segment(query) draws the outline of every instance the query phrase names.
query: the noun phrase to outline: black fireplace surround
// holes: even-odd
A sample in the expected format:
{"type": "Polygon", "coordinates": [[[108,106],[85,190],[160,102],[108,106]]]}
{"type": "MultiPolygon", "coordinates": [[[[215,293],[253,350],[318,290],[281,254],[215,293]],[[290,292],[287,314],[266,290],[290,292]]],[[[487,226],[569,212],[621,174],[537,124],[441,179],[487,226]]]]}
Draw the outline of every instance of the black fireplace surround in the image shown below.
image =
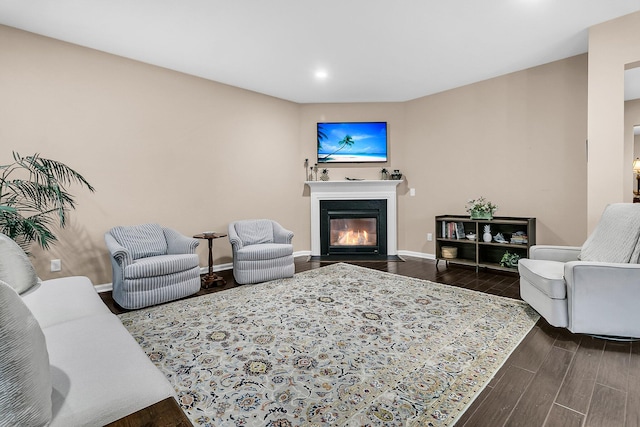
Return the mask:
{"type": "Polygon", "coordinates": [[[382,256],[387,257],[387,200],[364,200],[357,199],[353,200],[320,200],[320,243],[321,257],[339,257],[378,258],[382,256]],[[347,231],[347,223],[354,231],[347,231]],[[349,237],[344,235],[350,233],[349,237]]]}

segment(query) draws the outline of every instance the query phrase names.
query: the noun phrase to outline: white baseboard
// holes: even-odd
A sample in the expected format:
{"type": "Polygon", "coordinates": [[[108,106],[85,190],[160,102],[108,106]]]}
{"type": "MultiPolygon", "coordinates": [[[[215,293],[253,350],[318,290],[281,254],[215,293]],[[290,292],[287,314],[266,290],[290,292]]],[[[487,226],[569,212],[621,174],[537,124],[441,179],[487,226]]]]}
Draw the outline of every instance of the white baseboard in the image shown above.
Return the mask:
{"type": "Polygon", "coordinates": [[[434,260],[436,259],[434,254],[430,254],[426,253],[418,252],[403,250],[398,250],[398,255],[401,256],[410,256],[418,258],[434,260]]]}
{"type": "Polygon", "coordinates": [[[112,291],[113,288],[112,283],[106,283],[104,284],[94,285],[95,290],[99,293],[105,292],[112,291]]]}
{"type": "MultiPolygon", "coordinates": [[[[426,259],[435,259],[435,255],[418,252],[399,250],[397,255],[401,256],[403,255],[426,259]]],[[[93,285],[98,293],[113,291],[112,283],[104,283],[106,284],[93,285]]],[[[227,270],[231,270],[233,267],[233,263],[224,263],[224,264],[213,265],[213,271],[215,272],[227,270]]],[[[311,251],[309,250],[307,251],[297,251],[293,253],[294,257],[307,256],[311,256],[311,251]]],[[[205,275],[208,271],[208,267],[200,267],[200,273],[205,275]]]]}

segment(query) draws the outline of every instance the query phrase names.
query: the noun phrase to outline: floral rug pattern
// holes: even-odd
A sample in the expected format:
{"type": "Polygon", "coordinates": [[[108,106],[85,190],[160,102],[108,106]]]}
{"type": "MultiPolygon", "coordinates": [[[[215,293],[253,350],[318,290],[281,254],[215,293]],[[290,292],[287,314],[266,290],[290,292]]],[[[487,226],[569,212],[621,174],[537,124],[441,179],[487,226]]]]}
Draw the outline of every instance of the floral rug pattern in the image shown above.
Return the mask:
{"type": "Polygon", "coordinates": [[[539,315],[523,302],[341,263],[300,273],[291,278],[237,288],[120,315],[120,319],[151,359],[174,386],[181,406],[194,425],[215,427],[372,426],[451,426],[493,376],[509,355],[537,321],[539,315]]]}

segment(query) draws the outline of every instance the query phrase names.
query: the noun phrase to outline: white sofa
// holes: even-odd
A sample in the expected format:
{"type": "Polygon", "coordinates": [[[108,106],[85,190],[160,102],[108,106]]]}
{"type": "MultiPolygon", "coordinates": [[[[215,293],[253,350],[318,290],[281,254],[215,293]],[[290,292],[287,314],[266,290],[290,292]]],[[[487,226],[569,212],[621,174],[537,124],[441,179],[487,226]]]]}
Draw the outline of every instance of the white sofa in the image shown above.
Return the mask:
{"type": "Polygon", "coordinates": [[[70,277],[40,282],[24,254],[12,240],[0,233],[0,372],[0,426],[99,426],[107,424],[174,395],[174,391],[165,377],[148,358],[134,339],[104,304],[87,277],[70,277]]]}

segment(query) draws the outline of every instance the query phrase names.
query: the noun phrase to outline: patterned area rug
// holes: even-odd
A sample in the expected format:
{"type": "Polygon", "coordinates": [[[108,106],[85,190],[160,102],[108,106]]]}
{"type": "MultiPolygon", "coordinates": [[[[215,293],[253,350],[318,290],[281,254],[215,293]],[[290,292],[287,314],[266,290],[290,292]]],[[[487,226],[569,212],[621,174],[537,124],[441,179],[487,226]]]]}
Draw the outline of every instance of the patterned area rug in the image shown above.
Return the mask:
{"type": "Polygon", "coordinates": [[[222,427],[235,426],[287,427],[294,426],[451,426],[493,376],[513,350],[538,320],[538,315],[523,302],[346,264],[336,264],[298,274],[294,277],[253,286],[249,285],[161,306],[120,315],[121,320],[152,360],[175,387],[181,406],[194,425],[222,427]]]}

